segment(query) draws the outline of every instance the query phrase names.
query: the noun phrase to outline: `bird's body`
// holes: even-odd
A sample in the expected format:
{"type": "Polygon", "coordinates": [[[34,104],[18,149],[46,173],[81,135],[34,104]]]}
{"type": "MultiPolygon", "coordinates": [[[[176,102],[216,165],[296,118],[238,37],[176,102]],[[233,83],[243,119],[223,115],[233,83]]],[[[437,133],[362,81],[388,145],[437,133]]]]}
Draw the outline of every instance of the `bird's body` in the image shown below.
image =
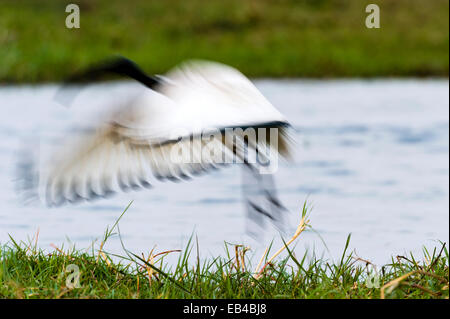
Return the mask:
{"type": "MultiPolygon", "coordinates": [[[[95,131],[82,136],[77,144],[67,144],[55,153],[44,175],[46,203],[51,206],[110,196],[113,192],[152,187],[152,178],[172,181],[187,180],[199,174],[237,161],[244,164],[256,178],[261,178],[261,160],[267,160],[274,154],[288,155],[288,143],[286,139],[286,128],[289,124],[279,111],[273,107],[251,82],[237,70],[223,64],[201,61],[193,61],[183,64],[160,77],[148,77],[130,61],[123,60],[95,69],[95,74],[108,71],[131,76],[148,87],[143,93],[124,104],[115,106],[102,124],[95,131]],[[259,159],[252,162],[248,158],[259,159]]],[[[275,197],[271,198],[271,191],[261,188],[262,194],[279,210],[281,206],[275,197]]],[[[250,202],[255,212],[262,208],[250,202]]]]}

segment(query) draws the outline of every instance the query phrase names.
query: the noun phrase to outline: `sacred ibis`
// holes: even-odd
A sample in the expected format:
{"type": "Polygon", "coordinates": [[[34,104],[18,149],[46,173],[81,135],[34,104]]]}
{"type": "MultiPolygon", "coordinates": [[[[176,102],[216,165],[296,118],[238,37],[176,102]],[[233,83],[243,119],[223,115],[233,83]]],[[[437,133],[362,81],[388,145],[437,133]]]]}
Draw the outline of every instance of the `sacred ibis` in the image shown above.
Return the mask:
{"type": "Polygon", "coordinates": [[[80,80],[95,80],[108,73],[113,73],[133,78],[147,87],[145,92],[123,104],[116,105],[102,124],[93,132],[83,135],[77,144],[62,145],[52,158],[52,162],[41,175],[44,185],[45,200],[48,207],[111,196],[116,192],[151,188],[156,180],[177,182],[190,179],[198,175],[230,164],[239,163],[244,167],[246,180],[251,181],[253,188],[244,192],[248,217],[258,224],[262,224],[264,220],[270,220],[280,227],[284,208],[276,196],[272,178],[278,155],[289,157],[290,140],[288,134],[289,124],[285,117],[265,98],[249,79],[236,69],[220,63],[205,61],[188,61],[174,68],[162,76],[148,76],[133,62],[125,58],[119,58],[99,65],[71,78],[68,83],[80,80]]]}

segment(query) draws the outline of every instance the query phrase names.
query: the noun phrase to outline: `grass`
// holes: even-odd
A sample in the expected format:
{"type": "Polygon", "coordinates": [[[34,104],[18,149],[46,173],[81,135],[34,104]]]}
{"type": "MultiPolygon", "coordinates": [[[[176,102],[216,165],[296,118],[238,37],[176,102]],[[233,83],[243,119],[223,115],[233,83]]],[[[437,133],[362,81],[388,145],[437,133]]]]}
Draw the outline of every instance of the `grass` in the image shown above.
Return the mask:
{"type": "Polygon", "coordinates": [[[104,252],[104,243],[115,234],[120,234],[118,220],[112,227],[107,229],[99,249],[90,253],[81,252],[74,249],[66,250],[56,247],[52,253],[46,253],[37,247],[38,235],[28,243],[18,243],[11,237],[11,242],[0,249],[0,298],[275,298],[394,298],[405,299],[428,298],[449,298],[449,256],[445,243],[431,252],[424,248],[423,262],[412,256],[398,256],[376,272],[373,264],[348,252],[350,235],[345,244],[340,262],[334,263],[314,257],[308,260],[306,254],[299,259],[288,246],[309,226],[305,205],[301,221],[296,233],[291,240],[285,243],[286,257],[278,258],[276,253],[269,258],[271,247],[267,249],[257,267],[253,271],[246,247],[225,245],[227,256],[200,261],[197,244],[191,239],[183,251],[150,252],[147,256],[133,253],[124,248],[125,255],[119,256],[104,252]],[[163,259],[169,254],[179,254],[178,263],[170,267],[163,259]],[[72,266],[79,269],[79,285],[75,287],[76,275],[72,266]],[[195,246],[198,254],[192,262],[195,246]]]}
{"type": "Polygon", "coordinates": [[[163,73],[180,61],[191,58],[211,59],[232,65],[251,77],[366,77],[393,76],[448,76],[449,64],[449,0],[386,0],[373,2],[334,0],[227,0],[190,0],[135,0],[132,5],[128,1],[86,0],[75,1],[80,7],[80,29],[67,29],[65,25],[67,1],[57,0],[1,0],[0,8],[0,81],[4,83],[59,81],[76,71],[115,54],[124,55],[134,60],[150,73],[163,73]],[[364,24],[366,16],[365,5],[376,2],[380,7],[381,29],[367,29],[364,24]]]}

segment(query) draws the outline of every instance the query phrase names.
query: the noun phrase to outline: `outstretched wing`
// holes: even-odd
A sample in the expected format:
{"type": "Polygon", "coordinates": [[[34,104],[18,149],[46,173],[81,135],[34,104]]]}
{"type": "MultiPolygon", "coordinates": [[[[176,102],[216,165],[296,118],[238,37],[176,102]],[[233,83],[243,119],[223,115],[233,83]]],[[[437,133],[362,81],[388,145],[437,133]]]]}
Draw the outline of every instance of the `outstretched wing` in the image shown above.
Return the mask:
{"type": "MultiPolygon", "coordinates": [[[[268,145],[273,148],[276,144],[278,153],[288,155],[286,130],[287,122],[282,116],[261,94],[248,79],[235,69],[217,63],[197,61],[185,64],[162,77],[157,92],[149,90],[112,114],[108,123],[101,125],[94,131],[78,137],[78,143],[67,144],[57,153],[46,174],[45,193],[48,205],[57,205],[67,202],[75,202],[109,196],[117,191],[126,191],[152,186],[152,177],[162,180],[180,181],[236,161],[247,162],[249,151],[263,157],[263,151],[268,145]],[[277,128],[277,135],[274,139],[269,131],[263,139],[257,129],[253,135],[246,129],[277,128]],[[231,129],[233,136],[227,139],[227,129],[231,129]]],[[[251,166],[257,166],[256,162],[251,166]]]]}

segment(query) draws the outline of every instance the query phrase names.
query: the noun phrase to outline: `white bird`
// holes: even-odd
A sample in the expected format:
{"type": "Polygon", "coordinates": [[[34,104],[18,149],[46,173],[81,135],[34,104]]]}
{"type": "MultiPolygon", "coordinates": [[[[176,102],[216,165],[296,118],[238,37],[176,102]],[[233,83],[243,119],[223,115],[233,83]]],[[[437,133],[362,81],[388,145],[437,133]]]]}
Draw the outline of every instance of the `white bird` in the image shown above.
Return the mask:
{"type": "Polygon", "coordinates": [[[266,204],[258,204],[251,194],[247,192],[248,215],[260,225],[264,217],[276,222],[280,220],[283,207],[275,195],[271,174],[260,174],[265,167],[263,162],[273,160],[273,155],[289,156],[289,143],[287,133],[288,121],[259,91],[248,78],[234,68],[219,63],[204,61],[188,61],[173,69],[163,76],[148,76],[129,60],[121,58],[101,65],[71,80],[84,78],[95,79],[107,72],[130,76],[149,88],[144,93],[124,104],[118,105],[95,131],[82,136],[77,144],[66,144],[52,156],[53,160],[44,174],[45,194],[47,205],[52,206],[109,196],[118,191],[136,190],[142,187],[149,188],[154,184],[152,179],[176,181],[189,179],[201,173],[216,169],[227,163],[243,162],[258,189],[259,194],[265,198],[266,204]]]}

